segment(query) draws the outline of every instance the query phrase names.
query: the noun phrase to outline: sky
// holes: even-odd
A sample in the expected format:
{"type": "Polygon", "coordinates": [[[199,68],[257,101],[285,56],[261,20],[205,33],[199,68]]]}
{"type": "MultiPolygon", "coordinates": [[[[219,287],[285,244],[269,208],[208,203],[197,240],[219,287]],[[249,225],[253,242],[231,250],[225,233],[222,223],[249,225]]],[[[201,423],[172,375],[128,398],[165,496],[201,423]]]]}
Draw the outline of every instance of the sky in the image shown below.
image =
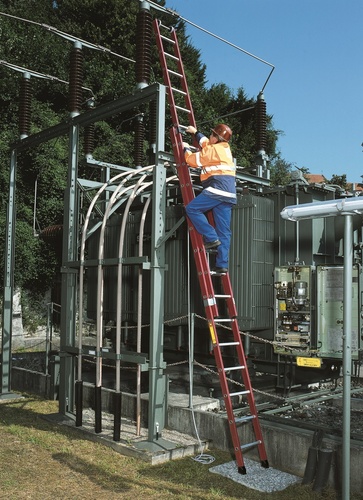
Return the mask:
{"type": "Polygon", "coordinates": [[[175,10],[185,19],[197,26],[187,23],[187,33],[193,46],[201,51],[201,61],[206,64],[207,86],[222,82],[235,91],[242,86],[248,98],[256,98],[263,87],[272,68],[273,72],[264,89],[267,113],[272,116],[274,129],[282,131],[277,146],[283,159],[299,168],[306,167],[311,174],[323,174],[328,180],[333,176],[346,174],[348,182],[362,182],[363,170],[363,42],[363,0],[166,0],[166,7],[175,10]],[[218,37],[230,42],[221,41],[218,37]]]}

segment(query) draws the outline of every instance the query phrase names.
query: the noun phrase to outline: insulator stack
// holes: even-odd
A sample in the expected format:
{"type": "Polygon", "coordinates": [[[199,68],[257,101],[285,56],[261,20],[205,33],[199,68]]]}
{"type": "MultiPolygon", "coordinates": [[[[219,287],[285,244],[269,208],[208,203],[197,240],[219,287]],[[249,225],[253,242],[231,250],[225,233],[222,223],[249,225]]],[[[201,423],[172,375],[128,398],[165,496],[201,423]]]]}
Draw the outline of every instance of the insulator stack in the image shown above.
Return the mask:
{"type": "Polygon", "coordinates": [[[94,149],[95,129],[95,125],[93,124],[89,124],[91,125],[86,126],[84,130],[84,154],[87,156],[92,156],[93,151],[94,149]]]}
{"type": "Polygon", "coordinates": [[[31,87],[30,78],[26,77],[24,73],[23,79],[21,80],[20,91],[19,116],[19,129],[20,137],[23,138],[29,136],[30,131],[31,105],[31,87]]]}
{"type": "Polygon", "coordinates": [[[82,101],[82,93],[83,71],[83,56],[81,48],[75,47],[71,50],[70,61],[70,75],[69,82],[70,80],[69,97],[69,110],[71,113],[75,113],[79,114],[81,109],[82,101]]]}
{"type": "Polygon", "coordinates": [[[267,142],[266,123],[267,125],[266,114],[266,104],[263,93],[260,93],[258,96],[256,108],[257,130],[257,142],[256,146],[258,151],[266,151],[267,142]]]}
{"type": "Polygon", "coordinates": [[[152,28],[152,16],[148,10],[143,9],[138,12],[137,19],[136,48],[136,83],[149,85],[151,70],[151,50],[152,28]]]}
{"type": "Polygon", "coordinates": [[[52,225],[54,226],[49,226],[40,232],[39,237],[41,239],[53,247],[58,257],[61,259],[62,255],[63,228],[63,225],[52,225]]]}
{"type": "Polygon", "coordinates": [[[134,159],[136,167],[143,166],[144,158],[144,145],[145,129],[144,125],[143,116],[139,115],[136,120],[135,128],[134,145],[134,159]]]}
{"type": "Polygon", "coordinates": [[[39,236],[40,238],[49,243],[53,242],[57,242],[62,239],[63,225],[52,225],[54,226],[49,226],[42,230],[39,236]]]}

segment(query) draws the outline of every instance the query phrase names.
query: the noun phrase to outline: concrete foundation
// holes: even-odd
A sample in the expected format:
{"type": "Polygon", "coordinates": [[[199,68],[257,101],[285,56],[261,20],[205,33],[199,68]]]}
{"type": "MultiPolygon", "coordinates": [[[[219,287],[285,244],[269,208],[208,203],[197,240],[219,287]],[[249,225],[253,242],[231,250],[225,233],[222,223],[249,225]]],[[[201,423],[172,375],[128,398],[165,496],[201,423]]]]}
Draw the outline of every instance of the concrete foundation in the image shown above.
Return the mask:
{"type": "MultiPolygon", "coordinates": [[[[148,420],[148,393],[141,396],[141,424],[143,431],[142,436],[135,436],[136,395],[122,393],[122,413],[123,421],[121,428],[128,432],[126,443],[115,443],[112,439],[113,390],[102,389],[103,433],[96,435],[92,427],[92,412],[94,397],[93,385],[84,383],[83,392],[83,412],[84,424],[79,429],[93,439],[98,440],[112,447],[121,453],[139,457],[152,463],[173,459],[202,452],[209,447],[230,451],[233,458],[233,450],[226,416],[219,413],[219,400],[211,398],[193,397],[193,408],[189,408],[189,396],[184,394],[169,393],[166,429],[162,432],[160,444],[155,446],[148,445],[146,428],[148,420]]],[[[311,430],[297,429],[282,423],[270,422],[259,416],[269,463],[271,467],[303,478],[309,449],[312,443],[314,432],[311,430]]],[[[45,397],[51,386],[50,377],[39,373],[13,368],[13,390],[34,392],[45,397]]],[[[333,449],[333,457],[328,484],[340,492],[341,488],[342,454],[342,440],[338,437],[328,437],[323,440],[325,448],[333,449]]],[[[363,444],[351,440],[351,492],[363,492],[363,444]]],[[[255,440],[251,428],[247,423],[241,430],[241,443],[248,443],[255,440]]],[[[245,458],[259,461],[257,450],[253,449],[244,453],[245,458]]],[[[57,419],[74,427],[75,422],[58,415],[57,419]]]]}

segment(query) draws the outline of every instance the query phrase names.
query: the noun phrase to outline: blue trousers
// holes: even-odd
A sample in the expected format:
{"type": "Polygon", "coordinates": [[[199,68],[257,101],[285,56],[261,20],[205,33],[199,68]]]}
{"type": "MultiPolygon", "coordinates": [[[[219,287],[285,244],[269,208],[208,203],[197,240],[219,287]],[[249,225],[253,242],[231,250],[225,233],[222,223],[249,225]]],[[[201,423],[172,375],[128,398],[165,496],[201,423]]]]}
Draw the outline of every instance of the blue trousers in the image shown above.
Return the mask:
{"type": "Polygon", "coordinates": [[[231,221],[231,214],[233,203],[226,202],[215,199],[207,195],[202,191],[199,195],[190,202],[185,208],[188,217],[199,234],[201,234],[206,242],[211,242],[220,239],[221,245],[217,247],[216,267],[224,267],[228,268],[228,261],[231,236],[231,231],[230,227],[231,221]],[[215,226],[215,228],[209,223],[205,213],[212,210],[215,226]]]}

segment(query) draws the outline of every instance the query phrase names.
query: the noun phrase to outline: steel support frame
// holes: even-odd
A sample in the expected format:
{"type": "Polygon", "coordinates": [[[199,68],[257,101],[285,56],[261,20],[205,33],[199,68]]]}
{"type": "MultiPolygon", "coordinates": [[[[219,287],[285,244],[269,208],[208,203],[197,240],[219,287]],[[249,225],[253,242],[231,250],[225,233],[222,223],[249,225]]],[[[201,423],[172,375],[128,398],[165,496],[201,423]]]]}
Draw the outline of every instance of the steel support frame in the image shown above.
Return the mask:
{"type": "Polygon", "coordinates": [[[4,264],[5,265],[4,274],[3,304],[2,307],[2,339],[1,362],[1,390],[0,399],[9,399],[15,396],[11,392],[11,357],[12,335],[13,302],[14,288],[14,269],[15,247],[15,197],[17,157],[17,152],[14,148],[11,153],[11,158],[9,178],[9,192],[7,210],[7,215],[5,233],[4,264]]]}
{"type": "Polygon", "coordinates": [[[77,192],[79,133],[80,128],[154,100],[157,106],[157,117],[156,162],[153,181],[153,206],[151,264],[151,281],[152,291],[150,299],[151,318],[150,323],[149,423],[148,441],[155,443],[159,440],[166,421],[167,403],[167,384],[164,372],[165,364],[163,358],[163,317],[165,257],[164,243],[165,231],[166,193],[165,185],[166,171],[162,154],[164,150],[166,91],[165,86],[156,83],[141,89],[136,89],[134,93],[85,112],[38,133],[20,140],[12,147],[7,218],[4,279],[3,317],[1,365],[2,390],[0,397],[10,397],[11,346],[14,286],[13,281],[15,265],[15,203],[17,154],[30,148],[69,133],[69,152],[67,185],[65,193],[64,216],[63,222],[64,228],[62,278],[61,349],[61,366],[59,400],[59,413],[74,420],[74,405],[75,365],[73,356],[69,352],[68,346],[72,346],[76,349],[77,271],[66,263],[77,261],[78,237],[78,199],[77,192]]]}
{"type": "MultiPolygon", "coordinates": [[[[165,425],[167,406],[167,389],[166,378],[163,372],[165,365],[163,359],[163,343],[164,333],[163,329],[164,301],[165,243],[161,241],[165,235],[166,185],[166,169],[163,162],[158,155],[156,159],[152,192],[152,207],[151,266],[151,286],[150,309],[151,313],[150,322],[149,396],[148,441],[153,442],[158,440],[165,425]]],[[[166,92],[158,94],[157,107],[157,118],[156,151],[164,151],[166,92]]]]}

